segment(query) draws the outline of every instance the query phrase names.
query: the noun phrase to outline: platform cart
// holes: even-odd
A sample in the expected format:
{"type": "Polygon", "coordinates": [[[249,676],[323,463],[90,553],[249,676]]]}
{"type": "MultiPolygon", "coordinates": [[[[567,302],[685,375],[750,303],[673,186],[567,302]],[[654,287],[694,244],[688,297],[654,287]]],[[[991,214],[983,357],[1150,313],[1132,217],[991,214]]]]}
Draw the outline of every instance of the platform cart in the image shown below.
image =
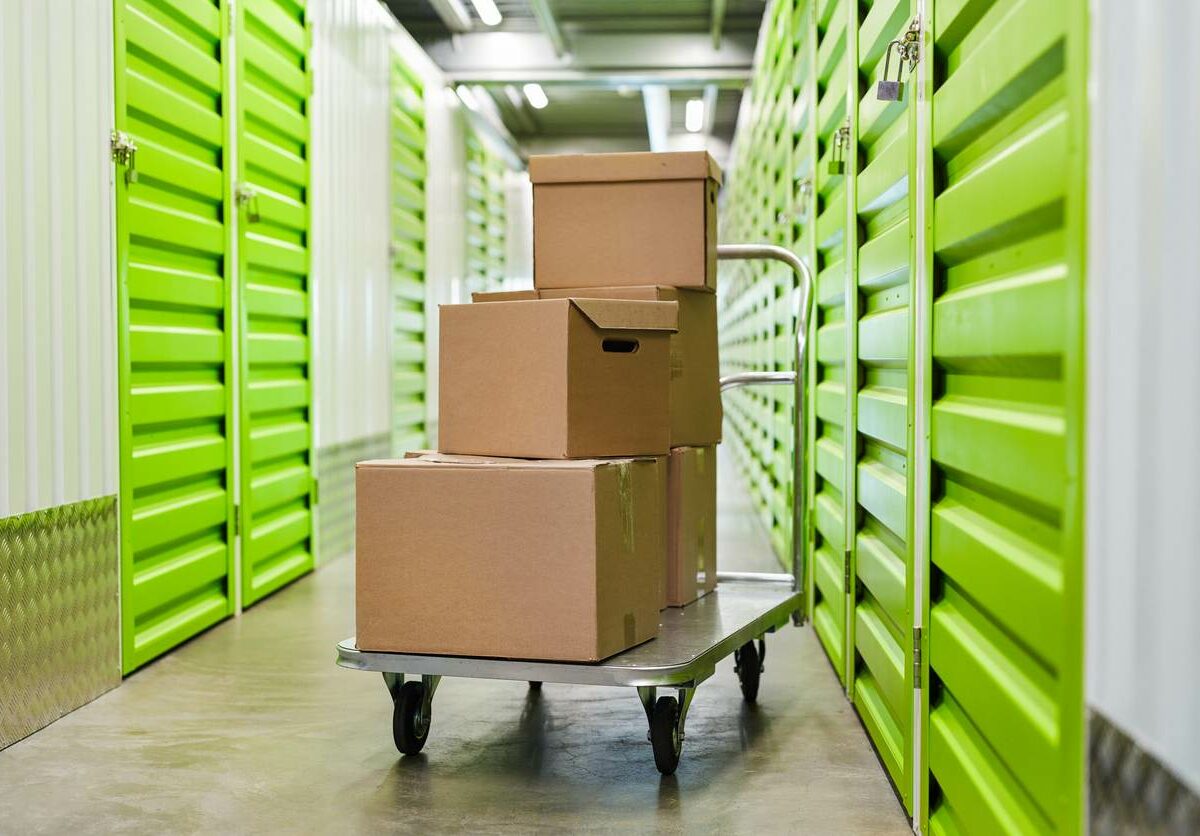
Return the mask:
{"type": "Polygon", "coordinates": [[[400,753],[413,755],[422,749],[430,730],[433,698],[442,676],[527,681],[532,689],[547,683],[635,687],[646,714],[656,767],[666,776],[675,772],[682,751],[686,717],[696,688],[715,672],[716,665],[732,654],[744,699],[755,702],[766,655],[765,636],[787,625],[804,623],[805,558],[801,540],[804,473],[804,369],[814,285],[811,270],[794,253],[778,245],[718,245],[718,260],[776,260],[789,265],[798,278],[794,298],[796,316],[795,371],[737,373],[721,379],[721,392],[749,385],[789,385],[795,390],[793,529],[792,571],[788,573],[720,573],[716,590],[685,607],[664,610],[656,638],[598,663],[551,662],[362,651],[351,637],[337,646],[337,663],[344,667],[381,673],[393,700],[393,738],[400,753]]]}

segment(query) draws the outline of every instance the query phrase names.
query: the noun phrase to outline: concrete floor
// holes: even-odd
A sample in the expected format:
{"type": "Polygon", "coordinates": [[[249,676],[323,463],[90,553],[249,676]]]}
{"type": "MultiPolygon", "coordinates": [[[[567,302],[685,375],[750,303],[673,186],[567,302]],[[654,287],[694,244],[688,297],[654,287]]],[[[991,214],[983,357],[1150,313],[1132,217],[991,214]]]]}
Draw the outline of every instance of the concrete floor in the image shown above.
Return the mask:
{"type": "MultiPolygon", "coordinates": [[[[663,779],[655,770],[640,705],[633,691],[547,684],[539,695],[520,683],[445,679],[437,693],[429,742],[421,755],[401,759],[391,744],[389,697],[379,676],[334,666],[334,643],[353,633],[353,561],[343,558],[233,620],[219,626],[129,678],[122,686],[0,754],[0,831],[9,832],[493,832],[586,831],[899,834],[910,832],[902,811],[810,628],[790,628],[768,638],[768,659],[757,706],[743,704],[730,659],[698,691],[689,715],[681,766],[675,776],[663,779]]],[[[737,489],[723,491],[720,536],[724,568],[776,570],[761,530],[737,489]]]]}

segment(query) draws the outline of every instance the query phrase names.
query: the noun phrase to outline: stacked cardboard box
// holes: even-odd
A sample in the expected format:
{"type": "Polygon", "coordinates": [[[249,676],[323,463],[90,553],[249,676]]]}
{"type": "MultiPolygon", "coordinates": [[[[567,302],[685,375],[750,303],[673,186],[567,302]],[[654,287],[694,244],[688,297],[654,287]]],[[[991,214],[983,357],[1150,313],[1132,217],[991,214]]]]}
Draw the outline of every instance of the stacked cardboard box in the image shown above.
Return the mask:
{"type": "Polygon", "coordinates": [[[715,447],[721,432],[715,301],[715,200],[721,174],[707,153],[534,156],[529,164],[534,193],[534,290],[473,296],[473,303],[440,308],[439,451],[398,460],[362,462],[357,469],[357,639],[360,649],[573,661],[598,661],[656,636],[660,607],[687,605],[715,587],[715,447]]]}

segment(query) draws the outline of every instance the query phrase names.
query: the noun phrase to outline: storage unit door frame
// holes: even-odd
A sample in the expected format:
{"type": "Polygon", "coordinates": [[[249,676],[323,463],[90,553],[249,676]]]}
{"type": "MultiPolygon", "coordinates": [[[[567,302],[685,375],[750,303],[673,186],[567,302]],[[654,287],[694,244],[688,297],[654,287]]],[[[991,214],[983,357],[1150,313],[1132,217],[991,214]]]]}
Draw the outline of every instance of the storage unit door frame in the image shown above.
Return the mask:
{"type": "Polygon", "coordinates": [[[311,168],[308,155],[311,127],[309,118],[311,29],[306,20],[304,0],[238,0],[235,9],[238,227],[240,415],[241,604],[247,607],[314,568],[315,506],[312,361],[312,305],[309,240],[311,217],[308,196],[311,168]]]}
{"type": "Polygon", "coordinates": [[[222,0],[173,5],[156,0],[115,0],[115,128],[117,135],[116,197],[122,648],[126,674],[234,612],[233,341],[232,231],[229,217],[228,139],[231,116],[224,104],[231,69],[226,58],[227,15],[222,0]]]}

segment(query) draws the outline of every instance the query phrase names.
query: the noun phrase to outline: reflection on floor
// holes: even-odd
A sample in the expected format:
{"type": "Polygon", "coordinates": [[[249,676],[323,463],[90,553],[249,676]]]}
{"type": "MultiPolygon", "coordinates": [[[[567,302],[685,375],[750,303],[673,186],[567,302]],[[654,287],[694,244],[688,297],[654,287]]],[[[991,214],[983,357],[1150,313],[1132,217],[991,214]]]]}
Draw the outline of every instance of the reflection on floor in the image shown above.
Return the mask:
{"type": "MultiPolygon", "coordinates": [[[[335,642],[353,632],[353,562],[341,559],[131,677],[118,689],[0,754],[0,829],[12,832],[112,831],[257,832],[399,831],[468,832],[566,830],[875,833],[908,833],[904,815],[810,628],[785,630],[768,638],[768,656],[758,706],[743,704],[729,660],[699,689],[689,715],[682,761],[676,776],[662,780],[655,770],[641,707],[632,690],[546,685],[539,695],[520,683],[445,679],[437,693],[429,742],[421,756],[399,758],[390,739],[390,701],[380,676],[341,669],[333,664],[335,642]]],[[[778,570],[726,461],[722,461],[721,555],[726,568],[778,570]]]]}

